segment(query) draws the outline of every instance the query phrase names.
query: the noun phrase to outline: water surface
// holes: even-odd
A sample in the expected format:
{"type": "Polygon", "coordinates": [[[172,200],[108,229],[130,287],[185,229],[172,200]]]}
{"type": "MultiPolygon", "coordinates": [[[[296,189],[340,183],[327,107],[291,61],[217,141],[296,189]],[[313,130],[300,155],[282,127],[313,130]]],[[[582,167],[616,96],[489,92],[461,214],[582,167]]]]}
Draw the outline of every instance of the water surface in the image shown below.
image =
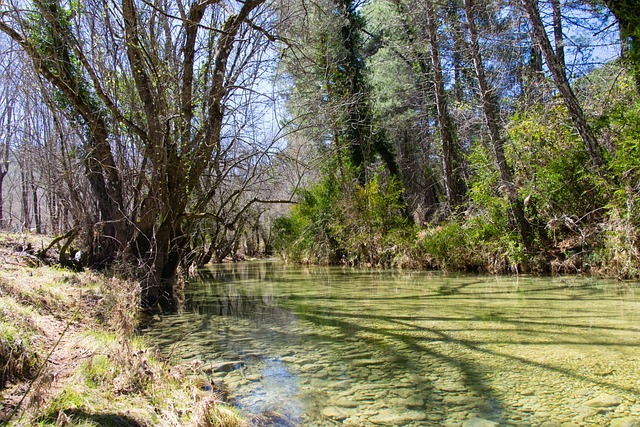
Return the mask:
{"type": "Polygon", "coordinates": [[[166,317],[145,332],[166,352],[185,360],[201,359],[209,366],[214,380],[227,387],[229,401],[249,414],[279,414],[289,425],[312,426],[346,425],[415,426],[592,426],[614,426],[640,419],[640,291],[639,284],[572,277],[559,278],[455,276],[427,272],[290,267],[278,262],[252,262],[214,266],[201,272],[201,279],[189,288],[184,313],[166,317]]]}

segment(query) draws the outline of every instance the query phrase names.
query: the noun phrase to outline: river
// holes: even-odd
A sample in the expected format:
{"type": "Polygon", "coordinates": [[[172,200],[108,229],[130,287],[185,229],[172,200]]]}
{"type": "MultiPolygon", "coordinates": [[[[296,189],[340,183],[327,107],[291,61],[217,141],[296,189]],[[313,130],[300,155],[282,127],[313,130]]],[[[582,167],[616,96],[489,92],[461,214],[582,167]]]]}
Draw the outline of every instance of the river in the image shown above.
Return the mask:
{"type": "Polygon", "coordinates": [[[228,390],[228,401],[249,415],[277,414],[283,425],[316,426],[459,426],[470,427],[513,426],[640,426],[640,284],[633,282],[608,281],[582,277],[501,277],[477,275],[449,275],[437,272],[289,266],[275,260],[216,265],[200,272],[200,279],[188,287],[184,312],[164,317],[142,332],[165,353],[182,360],[202,359],[216,383],[228,390]]]}

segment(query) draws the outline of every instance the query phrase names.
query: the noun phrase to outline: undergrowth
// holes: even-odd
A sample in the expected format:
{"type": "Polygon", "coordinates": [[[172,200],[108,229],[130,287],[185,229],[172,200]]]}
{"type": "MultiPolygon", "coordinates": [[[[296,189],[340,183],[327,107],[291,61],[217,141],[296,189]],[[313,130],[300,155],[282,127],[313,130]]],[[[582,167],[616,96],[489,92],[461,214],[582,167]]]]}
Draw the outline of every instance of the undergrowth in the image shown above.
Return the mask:
{"type": "Polygon", "coordinates": [[[224,405],[210,383],[200,363],[176,364],[159,356],[150,343],[135,334],[139,318],[138,312],[140,292],[139,283],[95,272],[77,272],[24,262],[31,257],[22,254],[23,242],[15,242],[15,237],[0,234],[0,308],[0,402],[0,422],[9,426],[103,426],[242,426],[247,424],[236,411],[224,405]]]}

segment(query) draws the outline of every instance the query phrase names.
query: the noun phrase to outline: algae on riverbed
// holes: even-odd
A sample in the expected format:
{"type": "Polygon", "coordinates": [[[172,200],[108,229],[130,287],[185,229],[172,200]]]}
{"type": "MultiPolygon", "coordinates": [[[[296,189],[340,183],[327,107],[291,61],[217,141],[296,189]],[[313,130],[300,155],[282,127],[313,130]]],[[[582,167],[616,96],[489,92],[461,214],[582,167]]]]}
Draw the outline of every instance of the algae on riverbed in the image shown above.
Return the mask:
{"type": "Polygon", "coordinates": [[[351,425],[420,426],[502,425],[506,426],[579,425],[609,426],[615,420],[640,417],[640,289],[636,284],[581,277],[504,277],[469,275],[456,276],[412,271],[290,267],[271,261],[211,267],[202,283],[192,285],[184,314],[166,317],[144,332],[164,349],[182,357],[203,359],[215,378],[227,387],[229,400],[249,414],[277,411],[299,426],[351,425]]]}

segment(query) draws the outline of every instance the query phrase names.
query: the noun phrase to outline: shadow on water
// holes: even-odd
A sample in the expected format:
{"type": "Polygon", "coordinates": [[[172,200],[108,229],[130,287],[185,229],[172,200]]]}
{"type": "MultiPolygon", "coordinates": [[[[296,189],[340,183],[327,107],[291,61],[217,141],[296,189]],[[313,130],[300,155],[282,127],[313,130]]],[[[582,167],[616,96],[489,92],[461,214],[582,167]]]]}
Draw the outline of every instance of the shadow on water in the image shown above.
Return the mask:
{"type": "MultiPolygon", "coordinates": [[[[346,388],[373,381],[372,387],[390,387],[389,396],[402,379],[405,388],[417,390],[421,398],[409,409],[438,414],[437,424],[465,405],[470,412],[506,425],[531,415],[525,412],[496,387],[496,372],[508,373],[513,368],[524,382],[530,374],[553,377],[553,381],[589,385],[622,393],[640,394],[640,387],[587,372],[586,367],[559,364],[557,359],[545,360],[545,349],[565,348],[594,351],[640,348],[640,328],[627,319],[628,313],[613,306],[627,302],[623,290],[603,287],[600,282],[559,280],[554,282],[528,279],[512,285],[489,277],[471,276],[449,278],[417,273],[367,272],[336,268],[326,269],[283,268],[279,263],[246,263],[219,266],[201,273],[202,282],[188,291],[185,320],[174,318],[150,332],[171,340],[176,335],[184,337],[190,352],[206,360],[251,356],[262,366],[252,390],[241,389],[247,382],[244,372],[234,377],[239,384],[237,401],[267,400],[269,391],[274,387],[294,401],[307,387],[327,402],[304,403],[317,416],[336,391],[321,391],[325,381],[344,383],[346,388]],[[454,375],[461,388],[450,390],[441,385],[454,375]],[[530,348],[542,353],[531,358],[521,350],[530,348]],[[473,402],[458,399],[465,393],[473,397],[473,402]],[[318,369],[312,367],[322,359],[318,369]],[[330,372],[321,376],[318,370],[330,372]],[[168,325],[175,322],[175,331],[168,325]]],[[[297,407],[288,422],[302,423],[304,408],[297,407]]],[[[628,311],[637,312],[637,299],[628,311]]]]}
{"type": "MultiPolygon", "coordinates": [[[[381,349],[387,354],[387,359],[390,364],[401,370],[409,370],[414,371],[416,367],[408,356],[397,358],[393,349],[389,347],[389,341],[385,338],[391,338],[405,345],[412,351],[416,351],[452,366],[461,372],[465,388],[481,396],[484,401],[476,405],[476,409],[482,416],[500,421],[503,410],[499,397],[494,395],[493,391],[483,380],[482,372],[474,368],[473,364],[467,362],[458,357],[454,357],[440,353],[422,344],[413,336],[360,325],[356,322],[351,322],[335,318],[327,318],[315,313],[297,313],[300,317],[317,324],[326,324],[339,327],[348,333],[367,332],[367,336],[360,339],[372,348],[381,349]]],[[[426,400],[423,409],[437,406],[442,403],[442,399],[435,391],[432,384],[425,380],[415,382],[414,387],[424,383],[431,392],[430,396],[422,396],[426,400]]],[[[434,330],[429,330],[438,334],[441,340],[456,341],[445,334],[434,330]]],[[[329,341],[337,341],[332,335],[323,337],[329,341]]],[[[378,320],[384,320],[385,316],[378,316],[378,320]]]]}
{"type": "MultiPolygon", "coordinates": [[[[318,311],[311,313],[298,314],[298,316],[306,318],[315,323],[322,324],[326,322],[331,325],[339,325],[349,331],[365,331],[373,335],[378,335],[382,338],[391,337],[409,345],[413,348],[439,357],[443,357],[418,342],[423,341],[441,341],[454,342],[476,352],[488,354],[497,357],[512,360],[524,365],[529,365],[558,373],[571,378],[589,382],[617,390],[639,394],[640,388],[632,387],[625,387],[594,377],[582,375],[568,369],[559,368],[551,365],[537,362],[505,353],[489,350],[483,347],[489,344],[545,345],[573,345],[607,347],[640,347],[640,341],[624,344],[596,341],[583,342],[569,341],[549,341],[545,342],[531,341],[478,341],[456,338],[439,329],[422,327],[406,322],[398,320],[391,316],[357,315],[349,315],[353,318],[361,318],[374,319],[385,322],[398,324],[407,327],[412,330],[426,331],[437,336],[437,338],[425,339],[417,339],[410,335],[377,328],[358,326],[358,321],[350,322],[335,319],[336,313],[318,311]]],[[[527,332],[547,335],[547,331],[532,331],[527,332]]],[[[477,327],[472,330],[479,330],[477,327]]]]}

